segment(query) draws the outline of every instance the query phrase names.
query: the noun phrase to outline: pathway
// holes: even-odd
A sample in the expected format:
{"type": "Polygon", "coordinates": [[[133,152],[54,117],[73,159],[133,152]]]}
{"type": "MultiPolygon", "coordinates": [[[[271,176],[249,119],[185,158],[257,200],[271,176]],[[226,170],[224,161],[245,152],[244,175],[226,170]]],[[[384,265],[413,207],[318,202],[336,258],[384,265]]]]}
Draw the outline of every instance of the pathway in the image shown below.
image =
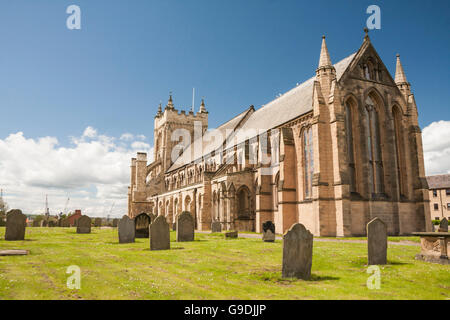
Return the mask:
{"type": "MultiPolygon", "coordinates": [[[[367,240],[352,240],[344,239],[340,240],[338,239],[316,238],[315,236],[314,241],[321,242],[334,242],[355,243],[367,243],[367,240]]],[[[420,246],[420,243],[416,243],[411,241],[402,240],[397,242],[392,241],[388,241],[389,246],[390,245],[399,245],[416,246],[420,246]]],[[[239,237],[242,238],[261,238],[261,234],[239,233],[239,237]]],[[[196,233],[200,233],[205,234],[212,233],[209,231],[200,231],[196,230],[196,233]]],[[[276,236],[277,241],[278,240],[282,240],[282,236],[276,236]]]]}

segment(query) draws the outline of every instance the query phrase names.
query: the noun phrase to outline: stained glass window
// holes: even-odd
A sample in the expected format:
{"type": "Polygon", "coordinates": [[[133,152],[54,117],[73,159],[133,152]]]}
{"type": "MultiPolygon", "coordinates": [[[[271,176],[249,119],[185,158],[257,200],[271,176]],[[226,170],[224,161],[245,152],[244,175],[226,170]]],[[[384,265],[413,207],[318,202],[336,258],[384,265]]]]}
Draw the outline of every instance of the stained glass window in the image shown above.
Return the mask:
{"type": "Polygon", "coordinates": [[[380,193],[384,192],[383,171],[381,149],[378,114],[373,101],[370,97],[367,97],[366,102],[366,106],[364,109],[364,114],[365,130],[367,141],[367,148],[369,164],[369,178],[371,179],[370,190],[373,193],[380,193]]]}
{"type": "Polygon", "coordinates": [[[312,131],[311,127],[304,130],[303,134],[304,156],[304,190],[305,198],[312,198],[312,184],[314,168],[313,145],[313,140],[312,131]]]}
{"type": "Polygon", "coordinates": [[[350,192],[356,192],[356,187],[355,166],[354,154],[353,139],[353,132],[352,117],[351,108],[347,102],[345,109],[345,122],[347,142],[347,153],[348,163],[350,192]]]}

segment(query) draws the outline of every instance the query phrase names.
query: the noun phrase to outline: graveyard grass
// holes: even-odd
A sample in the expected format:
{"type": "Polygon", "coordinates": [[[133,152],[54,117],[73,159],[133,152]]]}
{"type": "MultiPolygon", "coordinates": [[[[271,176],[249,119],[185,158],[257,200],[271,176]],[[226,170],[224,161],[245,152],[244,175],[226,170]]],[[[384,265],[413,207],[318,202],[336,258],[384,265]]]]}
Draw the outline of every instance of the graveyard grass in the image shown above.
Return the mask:
{"type": "Polygon", "coordinates": [[[0,249],[29,249],[31,254],[24,256],[0,256],[0,299],[217,299],[442,299],[450,299],[450,267],[413,260],[415,255],[420,252],[420,246],[402,245],[388,245],[388,264],[381,267],[381,288],[370,290],[365,283],[371,275],[367,273],[367,244],[343,242],[314,242],[313,253],[312,280],[281,279],[282,243],[279,239],[274,243],[265,243],[258,239],[224,239],[224,234],[196,234],[194,242],[175,242],[175,233],[171,231],[171,251],[149,251],[149,239],[137,239],[135,244],[118,244],[117,229],[92,228],[92,234],[76,234],[75,228],[26,228],[26,241],[10,242],[4,240],[5,227],[0,229],[0,249]],[[81,290],[68,289],[66,283],[69,276],[66,271],[71,264],[81,267],[81,290]]]}

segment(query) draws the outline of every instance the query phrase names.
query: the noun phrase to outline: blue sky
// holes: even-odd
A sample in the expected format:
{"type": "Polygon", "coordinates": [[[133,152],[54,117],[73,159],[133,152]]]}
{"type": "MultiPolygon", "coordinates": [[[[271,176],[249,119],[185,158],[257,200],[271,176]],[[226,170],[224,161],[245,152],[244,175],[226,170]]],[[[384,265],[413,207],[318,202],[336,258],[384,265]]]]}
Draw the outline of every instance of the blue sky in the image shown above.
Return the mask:
{"type": "MultiPolygon", "coordinates": [[[[419,107],[419,120],[422,128],[442,120],[450,120],[450,76],[449,1],[355,1],[226,0],[156,1],[144,0],[122,1],[98,0],[17,0],[0,2],[0,109],[2,113],[0,140],[22,131],[24,139],[17,135],[15,141],[30,142],[46,136],[56,138],[58,148],[73,147],[74,139],[90,141],[101,136],[101,141],[127,133],[134,135],[135,147],[151,148],[153,136],[153,120],[160,100],[165,104],[171,90],[177,109],[188,109],[191,104],[193,86],[197,93],[196,109],[203,95],[210,115],[209,127],[215,127],[252,104],[258,108],[313,75],[317,66],[322,34],[326,35],[332,61],[336,62],[357,50],[362,43],[367,17],[366,8],[373,3],[381,7],[381,29],[369,32],[372,42],[391,73],[395,72],[395,54],[400,53],[404,68],[419,107]],[[82,30],[68,30],[66,26],[66,8],[73,3],[81,7],[82,30]],[[96,134],[85,133],[89,126],[96,134]],[[140,134],[147,138],[136,138],[140,134]]],[[[46,140],[39,146],[57,148],[46,140]]],[[[40,181],[34,187],[46,187],[49,183],[40,181]]],[[[89,192],[91,185],[81,191],[89,192]]]]}
{"type": "Polygon", "coordinates": [[[38,0],[2,1],[0,8],[0,108],[8,112],[8,121],[0,127],[0,138],[20,130],[28,136],[56,136],[67,142],[67,137],[81,132],[88,124],[114,137],[124,132],[142,133],[151,136],[153,119],[159,100],[166,102],[169,91],[173,91],[176,106],[188,109],[191,104],[192,87],[196,88],[198,97],[205,96],[212,128],[252,104],[258,107],[313,75],[317,65],[322,33],[326,35],[332,61],[336,62],[358,49],[362,41],[365,22],[368,16],[365,11],[369,4],[379,4],[382,15],[382,28],[369,33],[374,45],[389,69],[394,72],[395,54],[399,52],[420,109],[420,123],[423,127],[436,120],[450,118],[448,103],[450,99],[449,82],[450,60],[448,56],[450,45],[448,12],[450,8],[449,1],[316,1],[216,0],[168,1],[38,0]],[[82,30],[66,29],[66,7],[71,4],[79,5],[82,12],[82,30]]]}

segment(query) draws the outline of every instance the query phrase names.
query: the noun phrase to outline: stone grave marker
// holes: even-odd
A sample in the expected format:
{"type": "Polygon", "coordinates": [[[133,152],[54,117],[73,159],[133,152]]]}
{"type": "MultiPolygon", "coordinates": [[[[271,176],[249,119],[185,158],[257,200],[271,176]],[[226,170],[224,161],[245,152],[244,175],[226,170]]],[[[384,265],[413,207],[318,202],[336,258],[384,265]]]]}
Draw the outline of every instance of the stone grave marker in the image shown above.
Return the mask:
{"type": "Polygon", "coordinates": [[[118,227],[118,225],[119,219],[115,218],[114,218],[112,222],[112,227],[118,227]]]}
{"type": "Polygon", "coordinates": [[[375,218],[367,224],[367,231],[368,253],[368,265],[383,265],[387,263],[387,228],[385,223],[379,218],[375,218]]]}
{"type": "Polygon", "coordinates": [[[221,227],[221,223],[218,221],[213,221],[211,224],[211,232],[214,233],[218,233],[222,232],[221,227]]]}
{"type": "Polygon", "coordinates": [[[447,218],[443,218],[440,222],[439,228],[439,232],[448,232],[448,222],[447,218]]]}
{"type": "Polygon", "coordinates": [[[151,217],[145,213],[141,213],[134,218],[135,224],[135,237],[138,238],[149,238],[149,226],[151,223],[151,217]]]}
{"type": "Polygon", "coordinates": [[[299,279],[308,280],[311,278],[311,273],[313,249],[313,236],[310,231],[306,229],[301,223],[296,223],[283,235],[283,251],[282,274],[282,278],[289,278],[294,277],[299,279]]]}
{"type": "Polygon", "coordinates": [[[91,218],[87,216],[84,215],[77,219],[77,233],[82,234],[86,234],[91,233],[91,218]]]}
{"type": "Polygon", "coordinates": [[[238,231],[229,231],[225,233],[225,238],[238,238],[238,231]]]}
{"type": "Polygon", "coordinates": [[[94,223],[94,227],[101,227],[102,223],[102,219],[100,218],[95,218],[94,223]]]}
{"type": "Polygon", "coordinates": [[[135,242],[135,223],[134,219],[130,219],[127,215],[124,215],[120,220],[118,224],[119,243],[131,243],[135,242]]]}
{"type": "Polygon", "coordinates": [[[150,250],[166,250],[170,249],[170,230],[169,225],[166,220],[166,218],[160,215],[152,222],[149,228],[150,238],[150,250]]]}
{"type": "Polygon", "coordinates": [[[26,216],[22,212],[22,211],[17,209],[13,209],[8,212],[6,216],[6,224],[5,241],[15,241],[24,240],[25,238],[26,220],[26,216]]]}
{"type": "Polygon", "coordinates": [[[275,226],[272,221],[267,221],[263,223],[263,233],[262,240],[265,242],[274,242],[275,240],[275,226]]]}
{"type": "Polygon", "coordinates": [[[177,242],[183,242],[194,241],[194,220],[190,212],[184,211],[177,218],[176,226],[177,224],[176,232],[176,236],[177,242]]]}

